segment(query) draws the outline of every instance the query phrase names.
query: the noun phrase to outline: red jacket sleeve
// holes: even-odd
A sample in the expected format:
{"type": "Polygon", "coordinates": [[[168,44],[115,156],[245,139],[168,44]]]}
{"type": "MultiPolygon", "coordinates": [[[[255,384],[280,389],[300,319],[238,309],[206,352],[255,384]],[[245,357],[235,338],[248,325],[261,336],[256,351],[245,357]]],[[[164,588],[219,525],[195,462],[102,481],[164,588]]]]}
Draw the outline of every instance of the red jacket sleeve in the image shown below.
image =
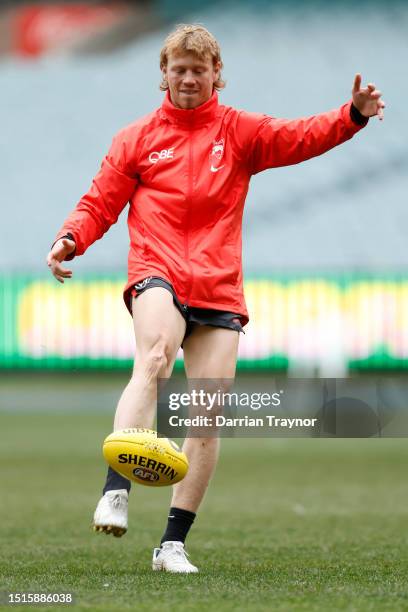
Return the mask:
{"type": "Polygon", "coordinates": [[[103,161],[100,169],[95,177],[89,190],[82,198],[66,220],[56,238],[57,239],[67,234],[72,234],[76,244],[75,255],[82,255],[91,244],[102,237],[112,224],[116,223],[120,213],[129,201],[137,186],[138,181],[137,176],[132,168],[132,160],[127,159],[126,141],[123,130],[114,139],[110,149],[103,161]]]}
{"type": "Polygon", "coordinates": [[[246,134],[248,138],[248,161],[250,174],[255,174],[269,168],[296,164],[319,155],[344,142],[349,139],[364,126],[354,122],[350,117],[351,101],[338,108],[328,112],[305,118],[291,120],[274,118],[259,114],[245,113],[246,117],[241,117],[241,126],[245,126],[246,134]]]}

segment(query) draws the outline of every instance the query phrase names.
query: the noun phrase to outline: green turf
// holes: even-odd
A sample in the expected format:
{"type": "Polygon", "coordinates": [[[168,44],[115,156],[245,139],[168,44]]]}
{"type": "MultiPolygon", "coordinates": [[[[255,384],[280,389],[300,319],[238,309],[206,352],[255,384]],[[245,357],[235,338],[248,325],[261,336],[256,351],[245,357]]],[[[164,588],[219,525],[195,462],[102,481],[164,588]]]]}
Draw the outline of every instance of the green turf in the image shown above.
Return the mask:
{"type": "Polygon", "coordinates": [[[201,570],[199,575],[177,576],[150,572],[151,548],[159,542],[166,515],[170,490],[134,487],[131,501],[130,530],[122,540],[91,533],[89,525],[105,472],[99,444],[110,428],[110,416],[87,416],[4,415],[0,416],[1,432],[1,590],[40,592],[74,591],[76,599],[74,610],[172,610],[222,611],[226,610],[389,611],[408,610],[408,491],[407,482],[408,446],[405,440],[224,440],[219,469],[187,543],[191,557],[201,570]]]}

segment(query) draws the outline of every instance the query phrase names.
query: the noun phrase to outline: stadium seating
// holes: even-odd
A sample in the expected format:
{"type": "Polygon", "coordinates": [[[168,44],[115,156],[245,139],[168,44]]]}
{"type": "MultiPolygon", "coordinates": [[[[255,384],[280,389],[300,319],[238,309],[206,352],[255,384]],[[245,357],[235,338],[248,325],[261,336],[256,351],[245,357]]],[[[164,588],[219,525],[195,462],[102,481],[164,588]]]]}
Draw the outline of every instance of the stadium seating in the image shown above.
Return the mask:
{"type": "MultiPolygon", "coordinates": [[[[374,80],[383,91],[388,107],[383,124],[375,120],[355,139],[321,158],[290,168],[277,169],[255,177],[247,202],[244,230],[245,267],[247,271],[307,268],[401,267],[408,264],[405,231],[407,220],[406,137],[403,128],[407,82],[402,77],[407,62],[406,29],[408,8],[401,5],[371,7],[364,5],[350,9],[265,8],[261,13],[245,9],[214,9],[190,17],[205,24],[222,42],[227,88],[220,95],[221,102],[277,116],[294,117],[316,113],[338,106],[349,99],[354,73],[361,70],[364,80],[374,80]]],[[[4,59],[0,65],[0,79],[2,116],[8,119],[3,123],[2,188],[2,215],[0,271],[18,270],[27,265],[38,271],[44,269],[44,257],[56,231],[89,184],[116,130],[160,105],[158,55],[166,30],[162,30],[111,55],[85,58],[62,56],[45,58],[36,63],[4,59]]],[[[83,259],[75,264],[77,270],[125,270],[128,241],[125,214],[101,244],[94,245],[83,259]]]]}

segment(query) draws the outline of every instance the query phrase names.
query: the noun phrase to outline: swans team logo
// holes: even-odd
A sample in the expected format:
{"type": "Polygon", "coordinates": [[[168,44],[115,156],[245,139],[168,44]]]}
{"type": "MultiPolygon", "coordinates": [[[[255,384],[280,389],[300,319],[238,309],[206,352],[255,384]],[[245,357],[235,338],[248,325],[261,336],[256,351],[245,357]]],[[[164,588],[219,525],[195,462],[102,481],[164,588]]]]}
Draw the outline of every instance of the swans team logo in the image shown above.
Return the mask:
{"type": "Polygon", "coordinates": [[[213,141],[212,149],[210,155],[210,171],[214,173],[218,172],[220,170],[224,167],[224,164],[220,165],[224,152],[224,139],[220,139],[219,141],[213,141]]]}

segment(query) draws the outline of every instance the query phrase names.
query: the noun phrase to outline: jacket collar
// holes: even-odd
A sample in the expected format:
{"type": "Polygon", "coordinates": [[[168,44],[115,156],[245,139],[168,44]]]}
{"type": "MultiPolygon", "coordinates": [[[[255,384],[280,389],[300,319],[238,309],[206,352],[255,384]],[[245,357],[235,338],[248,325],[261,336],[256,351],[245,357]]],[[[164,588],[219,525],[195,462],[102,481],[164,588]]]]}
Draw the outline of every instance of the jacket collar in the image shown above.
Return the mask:
{"type": "Polygon", "coordinates": [[[215,118],[218,108],[218,96],[215,89],[210,99],[194,109],[181,109],[173,106],[168,89],[167,91],[160,110],[161,117],[167,119],[171,122],[180,124],[191,127],[203,125],[215,118]]]}

